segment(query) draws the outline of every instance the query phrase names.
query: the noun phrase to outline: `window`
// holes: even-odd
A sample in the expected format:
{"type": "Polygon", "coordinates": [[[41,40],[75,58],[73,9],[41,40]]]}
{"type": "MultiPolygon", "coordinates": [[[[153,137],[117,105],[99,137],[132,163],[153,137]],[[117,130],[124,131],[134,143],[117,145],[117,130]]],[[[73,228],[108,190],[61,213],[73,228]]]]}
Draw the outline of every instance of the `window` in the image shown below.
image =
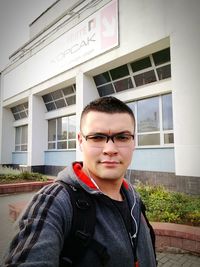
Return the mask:
{"type": "Polygon", "coordinates": [[[108,85],[104,85],[98,88],[99,93],[100,97],[108,95],[115,93],[114,86],[113,84],[106,84],[108,85]]]}
{"type": "Polygon", "coordinates": [[[125,79],[114,82],[114,86],[117,93],[118,92],[132,88],[133,88],[133,84],[131,78],[125,78],[125,79]]]}
{"type": "Polygon", "coordinates": [[[49,120],[48,123],[48,149],[50,150],[69,149],[75,149],[76,147],[76,118],[74,114],[73,116],[63,117],[55,119],[49,120]]]}
{"type": "Polygon", "coordinates": [[[24,119],[22,118],[27,118],[28,116],[28,102],[21,104],[11,108],[11,110],[13,114],[15,120],[24,119]]]}
{"type": "Polygon", "coordinates": [[[157,66],[170,61],[170,52],[169,48],[162,50],[158,52],[152,54],[155,65],[157,66]]]}
{"type": "Polygon", "coordinates": [[[94,77],[95,84],[98,85],[96,86],[100,85],[110,82],[111,80],[108,72],[104,72],[106,73],[103,73],[94,77]]]}
{"type": "Polygon", "coordinates": [[[163,122],[164,140],[164,144],[170,144],[174,143],[174,136],[172,132],[173,128],[173,122],[172,105],[172,95],[170,94],[166,95],[165,94],[162,98],[162,110],[163,122]]]}
{"type": "Polygon", "coordinates": [[[138,132],[143,132],[158,131],[160,127],[159,124],[159,98],[157,97],[153,97],[155,98],[150,98],[138,101],[137,103],[138,121],[137,119],[138,125],[138,132]]]}
{"type": "Polygon", "coordinates": [[[173,128],[173,120],[172,116],[173,118],[172,111],[172,95],[170,94],[166,95],[163,95],[162,97],[163,103],[162,107],[163,123],[163,130],[172,130],[173,128]]]}
{"type": "Polygon", "coordinates": [[[42,96],[46,107],[48,112],[52,110],[59,109],[67,106],[72,105],[76,103],[76,96],[75,83],[74,85],[66,87],[67,88],[60,89],[42,96]]]}
{"type": "Polygon", "coordinates": [[[123,77],[129,75],[129,71],[127,65],[123,65],[123,66],[118,67],[114,69],[110,70],[110,73],[113,80],[115,80],[123,77]]]}
{"type": "Polygon", "coordinates": [[[93,78],[100,96],[110,95],[118,92],[130,89],[135,88],[151,83],[165,79],[170,78],[171,76],[170,51],[170,47],[162,50],[145,57],[137,60],[133,62],[120,66],[116,68],[95,76],[93,78]]]}
{"type": "Polygon", "coordinates": [[[160,130],[159,109],[159,97],[155,97],[153,98],[152,98],[141,100],[137,102],[137,112],[138,116],[137,120],[138,138],[138,144],[139,146],[144,145],[160,145],[160,133],[158,133],[160,130]]]}
{"type": "Polygon", "coordinates": [[[135,72],[146,69],[147,68],[151,67],[151,62],[149,57],[145,57],[145,58],[138,60],[132,63],[131,62],[131,67],[133,71],[134,72],[135,72]]]}
{"type": "Polygon", "coordinates": [[[136,138],[135,138],[137,146],[162,146],[169,145],[174,143],[173,126],[172,102],[172,95],[170,94],[144,99],[134,102],[128,103],[129,107],[133,110],[136,118],[136,138]]]}
{"type": "Polygon", "coordinates": [[[27,151],[28,134],[28,126],[26,125],[24,126],[16,127],[15,132],[15,151],[27,151]]]}
{"type": "Polygon", "coordinates": [[[134,76],[134,80],[137,87],[150,83],[155,82],[156,80],[155,72],[152,70],[150,71],[148,71],[134,76]]]}

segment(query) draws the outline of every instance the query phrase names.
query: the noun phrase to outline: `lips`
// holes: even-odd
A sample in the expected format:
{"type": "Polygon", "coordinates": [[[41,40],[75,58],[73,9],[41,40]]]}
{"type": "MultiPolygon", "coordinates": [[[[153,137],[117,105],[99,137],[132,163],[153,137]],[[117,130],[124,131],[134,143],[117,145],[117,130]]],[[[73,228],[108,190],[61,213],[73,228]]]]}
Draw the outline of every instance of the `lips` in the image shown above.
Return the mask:
{"type": "Polygon", "coordinates": [[[108,165],[112,166],[120,164],[120,162],[119,161],[107,160],[103,160],[99,162],[102,164],[107,165],[108,165]]]}

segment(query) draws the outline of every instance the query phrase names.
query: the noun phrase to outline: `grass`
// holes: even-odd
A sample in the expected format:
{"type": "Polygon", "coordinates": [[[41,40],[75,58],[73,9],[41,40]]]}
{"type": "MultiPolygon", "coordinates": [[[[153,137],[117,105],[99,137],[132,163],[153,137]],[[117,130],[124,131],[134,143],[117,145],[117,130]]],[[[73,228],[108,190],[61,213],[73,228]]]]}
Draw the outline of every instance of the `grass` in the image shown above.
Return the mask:
{"type": "Polygon", "coordinates": [[[147,209],[146,213],[150,221],[165,222],[175,223],[180,224],[185,224],[195,226],[200,226],[200,196],[193,196],[182,193],[176,192],[172,192],[166,189],[162,186],[155,186],[145,185],[139,182],[136,186],[137,190],[141,196],[142,199],[147,209]]]}
{"type": "Polygon", "coordinates": [[[47,181],[47,177],[46,177],[39,173],[30,172],[26,171],[21,171],[17,169],[15,169],[8,167],[0,167],[0,182],[1,184],[10,183],[15,183],[33,181],[47,181]]]}

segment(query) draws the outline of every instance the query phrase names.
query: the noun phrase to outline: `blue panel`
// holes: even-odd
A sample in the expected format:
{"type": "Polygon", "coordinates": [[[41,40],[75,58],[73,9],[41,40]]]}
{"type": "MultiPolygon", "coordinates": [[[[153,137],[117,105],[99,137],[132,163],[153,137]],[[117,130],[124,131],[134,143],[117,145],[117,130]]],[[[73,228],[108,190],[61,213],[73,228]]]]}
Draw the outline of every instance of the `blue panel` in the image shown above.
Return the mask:
{"type": "Polygon", "coordinates": [[[74,150],[72,151],[45,151],[45,165],[60,166],[64,166],[69,165],[76,160],[76,151],[74,150]]]}
{"type": "Polygon", "coordinates": [[[174,148],[151,148],[145,149],[147,148],[141,149],[141,148],[135,150],[133,156],[132,162],[130,166],[130,169],[137,170],[150,171],[171,172],[175,172],[175,163],[174,152],[174,148]]]}
{"type": "Polygon", "coordinates": [[[27,152],[13,152],[12,155],[12,164],[18,164],[27,165],[27,152]]]}

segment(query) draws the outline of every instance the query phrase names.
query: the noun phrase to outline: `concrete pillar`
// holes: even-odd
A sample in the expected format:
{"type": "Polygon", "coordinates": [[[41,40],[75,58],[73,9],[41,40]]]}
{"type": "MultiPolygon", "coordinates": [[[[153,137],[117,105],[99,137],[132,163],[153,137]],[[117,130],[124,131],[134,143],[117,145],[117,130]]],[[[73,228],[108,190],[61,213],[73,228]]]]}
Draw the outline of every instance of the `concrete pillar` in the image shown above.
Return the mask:
{"type": "Polygon", "coordinates": [[[1,140],[1,153],[0,164],[12,164],[12,153],[15,149],[15,129],[13,126],[14,118],[10,109],[8,108],[2,108],[1,113],[2,111],[1,122],[1,132],[0,136],[1,140]]]}
{"type": "Polygon", "coordinates": [[[48,123],[44,118],[44,117],[46,110],[45,105],[43,101],[41,96],[31,95],[29,98],[29,115],[28,136],[28,166],[43,166],[44,164],[44,151],[47,150],[48,136],[48,123]]]}
{"type": "MultiPolygon", "coordinates": [[[[92,77],[84,75],[83,73],[79,72],[76,77],[76,116],[77,134],[78,134],[80,130],[80,119],[81,113],[84,107],[90,102],[95,99],[99,97],[99,95],[96,86],[92,77]]],[[[80,161],[81,159],[82,161],[82,154],[79,148],[78,142],[77,141],[76,148],[77,146],[76,153],[76,160],[80,161]]]]}
{"type": "Polygon", "coordinates": [[[199,83],[200,71],[199,65],[200,59],[200,55],[199,51],[200,43],[200,28],[193,25],[200,25],[200,19],[199,13],[200,7],[200,2],[196,1],[196,5],[192,5],[189,1],[184,1],[184,5],[180,4],[179,7],[179,11],[176,17],[174,17],[175,29],[171,35],[171,58],[173,95],[173,106],[174,124],[175,146],[175,154],[176,174],[186,176],[195,176],[200,177],[200,121],[199,117],[200,113],[200,81],[199,83]]]}

